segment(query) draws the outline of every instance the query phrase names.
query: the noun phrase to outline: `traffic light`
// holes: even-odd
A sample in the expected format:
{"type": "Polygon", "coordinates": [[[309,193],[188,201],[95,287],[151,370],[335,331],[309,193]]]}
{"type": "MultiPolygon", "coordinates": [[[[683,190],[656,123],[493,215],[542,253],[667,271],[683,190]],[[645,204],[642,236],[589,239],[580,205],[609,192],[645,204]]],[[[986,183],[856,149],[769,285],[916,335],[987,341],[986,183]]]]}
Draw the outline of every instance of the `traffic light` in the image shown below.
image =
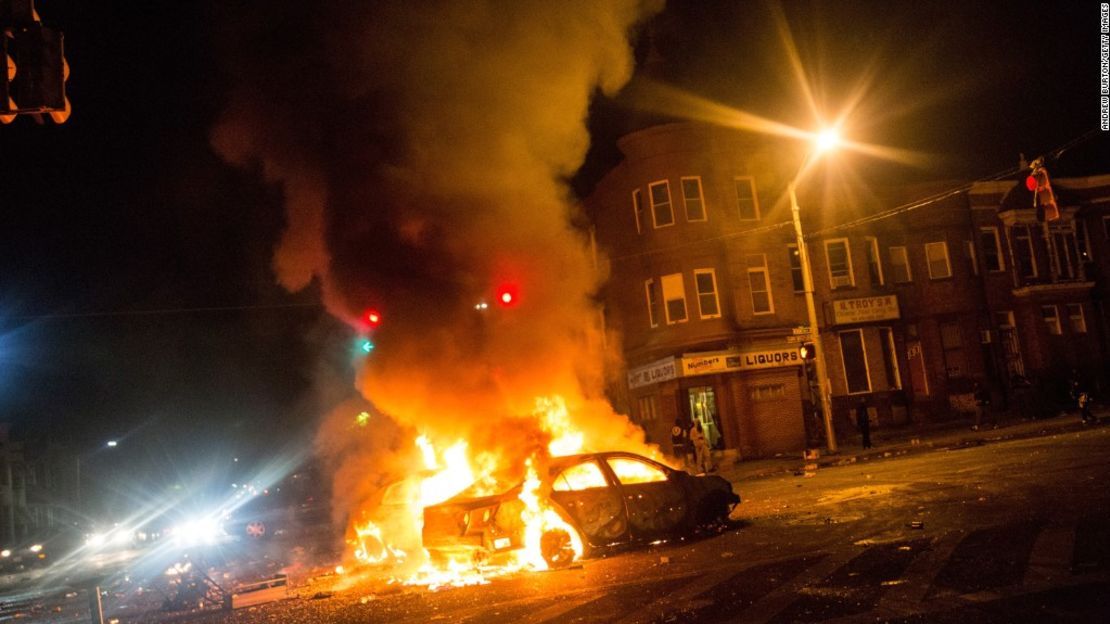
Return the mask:
{"type": "Polygon", "coordinates": [[[515,284],[503,284],[497,288],[496,299],[501,306],[508,307],[515,305],[518,301],[518,289],[515,284]]]}
{"type": "Polygon", "coordinates": [[[4,58],[4,70],[0,77],[0,122],[9,123],[18,114],[35,114],[48,113],[56,123],[64,123],[70,115],[70,105],[65,93],[65,84],[69,74],[69,67],[64,55],[64,37],[61,31],[41,24],[30,0],[0,0],[0,45],[4,58]]]}
{"type": "Polygon", "coordinates": [[[374,309],[368,309],[363,315],[362,320],[366,326],[372,329],[378,327],[382,321],[382,317],[381,313],[374,309]]]}
{"type": "Polygon", "coordinates": [[[365,353],[371,353],[375,349],[375,345],[370,338],[366,337],[367,338],[363,338],[360,344],[360,349],[365,353]]]}
{"type": "Polygon", "coordinates": [[[1060,219],[1060,212],[1047,170],[1044,166],[1042,158],[1038,158],[1031,164],[1031,171],[1025,181],[1026,188],[1033,193],[1033,207],[1038,209],[1038,216],[1047,222],[1060,219]]]}
{"type": "Polygon", "coordinates": [[[816,355],[816,349],[814,344],[810,342],[803,342],[799,347],[799,355],[803,361],[806,361],[814,359],[816,355]]]}

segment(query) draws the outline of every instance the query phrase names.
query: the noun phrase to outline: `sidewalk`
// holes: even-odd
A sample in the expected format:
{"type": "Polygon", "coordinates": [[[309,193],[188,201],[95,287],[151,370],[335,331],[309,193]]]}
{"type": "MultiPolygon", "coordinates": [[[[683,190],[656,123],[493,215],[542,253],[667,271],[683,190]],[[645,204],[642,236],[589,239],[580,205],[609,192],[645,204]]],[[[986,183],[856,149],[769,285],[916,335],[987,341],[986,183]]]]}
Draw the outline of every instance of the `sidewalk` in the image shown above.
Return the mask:
{"type": "Polygon", "coordinates": [[[834,466],[947,449],[961,448],[1006,440],[1044,436],[1102,426],[1110,422],[1110,407],[1100,406],[1093,411],[1097,421],[1094,425],[1084,425],[1077,413],[1032,420],[1010,417],[1003,413],[995,414],[997,420],[977,430],[971,430],[971,420],[965,419],[920,426],[911,425],[903,428],[872,430],[872,448],[862,449],[858,434],[839,440],[838,453],[830,456],[825,448],[821,448],[816,459],[805,459],[800,453],[770,458],[737,461],[734,457],[717,457],[718,474],[734,483],[746,480],[809,472],[821,467],[834,466]]]}

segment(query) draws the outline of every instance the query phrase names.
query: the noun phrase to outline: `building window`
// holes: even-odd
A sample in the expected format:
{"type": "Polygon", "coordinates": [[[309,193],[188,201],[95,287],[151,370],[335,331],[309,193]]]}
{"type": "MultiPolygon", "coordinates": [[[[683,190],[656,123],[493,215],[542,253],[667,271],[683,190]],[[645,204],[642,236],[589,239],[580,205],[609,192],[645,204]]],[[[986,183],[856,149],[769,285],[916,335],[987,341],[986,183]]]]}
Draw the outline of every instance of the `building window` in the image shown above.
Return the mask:
{"type": "Polygon", "coordinates": [[[1072,333],[1087,333],[1084,310],[1082,304],[1076,303],[1066,305],[1069,321],[1070,329],[1072,333]]]}
{"type": "Polygon", "coordinates": [[[662,276],[662,290],[667,324],[673,324],[688,321],[683,278],[681,273],[662,276]]]}
{"type": "Polygon", "coordinates": [[[1035,278],[1038,274],[1036,264],[1032,237],[1029,229],[1027,225],[1015,225],[1013,229],[1015,264],[1023,277],[1030,278],[1035,278]]]}
{"type": "Polygon", "coordinates": [[[929,275],[930,279],[939,279],[948,278],[952,276],[948,253],[947,244],[943,242],[938,242],[926,243],[925,248],[929,275]]]}
{"type": "Polygon", "coordinates": [[[836,288],[855,285],[852,271],[850,253],[847,239],[835,239],[824,242],[826,258],[829,272],[831,288],[836,288]]]}
{"type": "Polygon", "coordinates": [[[1085,263],[1091,261],[1090,248],[1090,243],[1085,220],[1077,219],[1074,222],[1076,244],[1080,262],[1085,263]]]}
{"type": "Polygon", "coordinates": [[[715,271],[711,269],[694,270],[700,317],[704,319],[709,318],[716,318],[720,317],[720,313],[715,276],[715,271]]]}
{"type": "Polygon", "coordinates": [[[649,279],[644,281],[646,301],[650,327],[657,327],[659,322],[659,300],[656,285],[654,279],[649,279]]]}
{"type": "Polygon", "coordinates": [[[687,221],[703,221],[707,220],[700,177],[683,177],[681,182],[687,221]]]}
{"type": "Polygon", "coordinates": [[[797,245],[788,245],[788,257],[794,293],[803,293],[805,289],[803,272],[800,254],[797,245]]]}
{"type": "Polygon", "coordinates": [[[1062,330],[1058,310],[1056,305],[1045,305],[1041,307],[1044,321],[1050,335],[1062,335],[1062,330]]]}
{"type": "Polygon", "coordinates": [[[899,368],[896,355],[897,353],[893,332],[890,328],[879,328],[880,345],[882,350],[883,361],[888,383],[890,389],[901,389],[902,385],[899,368]]]}
{"type": "Polygon", "coordinates": [[[1107,241],[1110,242],[1110,216],[1103,216],[1102,219],[1103,227],[1104,231],[1104,235],[1107,241]]]}
{"type": "Polygon", "coordinates": [[[744,220],[759,220],[759,208],[753,178],[749,177],[737,177],[735,180],[735,186],[739,219],[744,220]]]}
{"type": "Polygon", "coordinates": [[[655,228],[669,226],[674,223],[674,217],[668,181],[662,181],[653,183],[649,185],[649,191],[652,207],[653,223],[655,228]]]}
{"type": "Polygon", "coordinates": [[[862,329],[839,332],[839,338],[848,394],[870,392],[871,388],[866,358],[866,352],[864,347],[862,329]]]}
{"type": "Polygon", "coordinates": [[[954,322],[940,324],[941,342],[946,373],[948,378],[959,377],[968,372],[963,349],[961,332],[959,324],[954,322]]]}
{"type": "Polygon", "coordinates": [[[643,229],[644,208],[641,189],[637,188],[632,193],[632,199],[636,226],[636,230],[638,234],[642,233],[643,229]]]}
{"type": "Polygon", "coordinates": [[[640,423],[648,423],[655,422],[658,417],[657,399],[655,395],[650,395],[638,398],[638,413],[640,423]]]}
{"type": "Polygon", "coordinates": [[[891,263],[891,272],[892,282],[897,283],[907,283],[912,281],[912,274],[908,258],[907,248],[903,246],[894,246],[889,248],[891,263]]]}
{"type": "Polygon", "coordinates": [[[873,237],[864,237],[867,255],[868,271],[871,286],[880,286],[884,284],[883,274],[881,264],[877,238],[873,237]]]}
{"type": "Polygon", "coordinates": [[[753,254],[747,256],[746,262],[754,315],[770,314],[774,312],[771,292],[766,263],[766,256],[762,254],[753,254]]]}
{"type": "Polygon", "coordinates": [[[1004,265],[1002,251],[997,227],[984,227],[980,229],[980,243],[983,255],[983,267],[988,272],[1000,272],[1004,270],[1004,265]]]}
{"type": "Polygon", "coordinates": [[[1056,267],[1058,276],[1065,279],[1075,279],[1078,274],[1078,253],[1075,232],[1070,228],[1052,228],[1051,234],[1054,245],[1056,267]]]}

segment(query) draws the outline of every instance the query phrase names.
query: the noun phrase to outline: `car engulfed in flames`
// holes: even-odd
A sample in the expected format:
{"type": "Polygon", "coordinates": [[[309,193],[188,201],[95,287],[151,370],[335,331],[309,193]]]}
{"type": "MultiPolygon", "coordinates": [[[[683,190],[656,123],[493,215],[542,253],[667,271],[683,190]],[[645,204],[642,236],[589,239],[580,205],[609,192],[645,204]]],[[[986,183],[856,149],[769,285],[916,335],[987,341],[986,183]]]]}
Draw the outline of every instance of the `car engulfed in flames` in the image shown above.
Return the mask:
{"type": "Polygon", "coordinates": [[[423,545],[436,566],[499,563],[499,559],[522,558],[534,568],[557,568],[614,546],[649,542],[691,534],[703,528],[725,521],[740,499],[728,481],[716,475],[694,476],[630,452],[600,452],[551,458],[545,467],[537,469],[529,461],[524,478],[513,479],[505,475],[464,491],[446,501],[423,508],[423,545]],[[477,495],[494,489],[495,494],[477,495]]]}

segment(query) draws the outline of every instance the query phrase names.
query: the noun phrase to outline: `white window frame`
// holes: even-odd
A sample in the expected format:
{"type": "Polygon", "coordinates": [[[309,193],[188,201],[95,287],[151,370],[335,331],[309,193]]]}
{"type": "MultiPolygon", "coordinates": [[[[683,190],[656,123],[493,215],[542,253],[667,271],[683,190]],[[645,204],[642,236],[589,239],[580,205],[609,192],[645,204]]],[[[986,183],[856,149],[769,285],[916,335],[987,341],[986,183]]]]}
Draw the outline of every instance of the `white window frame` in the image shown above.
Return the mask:
{"type": "Polygon", "coordinates": [[[1080,334],[1084,334],[1088,332],[1087,327],[1084,308],[1081,303],[1069,303],[1065,305],[1069,320],[1069,328],[1071,333],[1080,334]]]}
{"type": "Polygon", "coordinates": [[[855,287],[854,272],[852,264],[851,249],[848,238],[838,238],[823,240],[826,265],[830,286],[834,290],[841,287],[855,287]],[[829,253],[830,245],[843,242],[847,264],[847,276],[848,280],[845,284],[837,281],[841,279],[845,276],[834,276],[829,253]]]}
{"type": "Polygon", "coordinates": [[[1054,304],[1049,305],[1041,305],[1043,319],[1050,335],[1062,335],[1062,328],[1058,306],[1054,304]],[[1051,316],[1045,314],[1051,310],[1051,316]]]}
{"type": "Polygon", "coordinates": [[[655,296],[658,292],[655,288],[655,278],[650,278],[644,281],[645,293],[645,298],[648,314],[649,325],[653,328],[658,327],[659,321],[656,307],[659,303],[655,296]]]}
{"type": "Polygon", "coordinates": [[[805,291],[805,279],[804,268],[802,267],[800,253],[797,244],[787,244],[788,256],[788,265],[791,275],[791,285],[792,291],[796,294],[803,294],[805,291]],[[796,271],[801,280],[801,289],[795,288],[794,275],[796,271]],[[793,258],[798,257],[798,266],[795,268],[793,264],[793,258]]]}
{"type": "Polygon", "coordinates": [[[670,191],[669,180],[661,180],[649,184],[648,188],[649,201],[651,209],[653,228],[658,229],[675,225],[675,218],[673,202],[673,197],[670,191]],[[666,204],[670,217],[670,223],[659,224],[657,217],[657,206],[664,206],[662,202],[656,203],[654,194],[651,190],[662,185],[666,189],[667,199],[666,204]]]}
{"type": "Polygon", "coordinates": [[[983,268],[988,273],[1000,273],[1006,270],[1005,256],[1002,249],[1000,233],[998,228],[994,226],[979,227],[980,237],[980,244],[982,241],[982,234],[989,233],[993,238],[994,248],[999,267],[998,269],[992,269],[986,265],[985,257],[983,268]]]}
{"type": "Polygon", "coordinates": [[[841,358],[843,375],[845,392],[849,395],[853,395],[864,394],[872,392],[873,385],[871,377],[867,353],[866,341],[863,332],[863,328],[838,331],[837,337],[841,358]],[[847,360],[844,350],[843,335],[849,333],[858,333],[860,337],[860,344],[864,362],[867,385],[867,389],[860,391],[850,391],[846,364],[847,360]]]}
{"type": "Polygon", "coordinates": [[[689,319],[689,310],[686,301],[686,296],[683,276],[681,272],[672,274],[665,275],[660,278],[661,284],[662,303],[664,314],[666,324],[670,325],[687,322],[689,319]],[[669,302],[681,300],[683,304],[684,318],[672,320],[671,317],[669,302]],[[668,290],[668,281],[672,286],[676,286],[682,296],[676,297],[668,298],[667,294],[668,290]]]}
{"type": "MultiPolygon", "coordinates": [[[[884,359],[884,373],[885,371],[885,359],[889,354],[891,366],[891,372],[894,377],[892,389],[900,390],[903,389],[902,375],[898,361],[898,352],[893,330],[891,327],[879,327],[879,338],[881,342],[885,338],[885,344],[881,344],[882,350],[881,354],[884,359]]],[[[888,378],[888,382],[893,381],[888,378]]]]}
{"type": "Polygon", "coordinates": [[[686,218],[688,222],[704,222],[708,220],[707,212],[704,199],[703,187],[700,176],[686,176],[680,178],[680,188],[682,193],[686,218]],[[701,209],[701,218],[691,218],[690,211],[690,203],[691,198],[686,195],[686,181],[692,181],[696,183],[698,195],[696,199],[701,209]]]}
{"type": "Polygon", "coordinates": [[[699,315],[700,319],[721,318],[721,310],[716,279],[715,274],[715,270],[711,268],[705,269],[697,269],[694,271],[695,283],[695,290],[697,295],[699,311],[699,315]],[[712,293],[704,293],[700,290],[700,286],[698,280],[698,275],[709,275],[712,281],[713,288],[712,293]],[[707,314],[703,308],[702,303],[702,296],[712,294],[717,312],[714,314],[707,314]]]}
{"type": "Polygon", "coordinates": [[[931,280],[936,280],[945,279],[953,277],[951,262],[946,241],[939,241],[935,242],[928,242],[924,244],[925,249],[926,261],[929,276],[931,280]],[[934,275],[933,266],[933,261],[930,255],[930,248],[935,249],[940,248],[943,252],[943,258],[946,271],[945,275],[934,275]]]}
{"type": "Polygon", "coordinates": [[[906,246],[892,246],[888,248],[892,267],[897,266],[905,266],[906,272],[906,281],[895,281],[892,274],[892,283],[897,284],[904,284],[913,282],[912,268],[909,260],[908,249],[906,246]],[[900,255],[903,262],[901,264],[895,261],[896,255],[900,255]],[[896,253],[897,250],[901,254],[896,253]]]}
{"type": "Polygon", "coordinates": [[[738,218],[742,221],[758,221],[761,216],[760,207],[755,183],[753,176],[736,176],[734,179],[734,193],[736,198],[737,214],[738,218]],[[741,181],[747,181],[751,194],[752,208],[754,213],[754,217],[745,217],[741,208],[741,198],[737,190],[737,184],[741,181]]]}
{"type": "Polygon", "coordinates": [[[867,261],[870,280],[870,268],[873,255],[874,262],[878,272],[878,286],[885,285],[885,278],[881,258],[879,243],[877,237],[873,236],[865,236],[864,238],[867,255],[867,261]]]}
{"type": "Polygon", "coordinates": [[[753,314],[755,316],[763,316],[775,314],[772,287],[766,261],[766,254],[750,254],[749,258],[753,257],[758,258],[760,263],[754,266],[749,261],[747,270],[749,291],[751,297],[753,314]],[[763,282],[766,290],[761,292],[765,292],[769,309],[764,311],[758,311],[755,307],[755,291],[752,286],[752,275],[756,273],[762,274],[763,282]]]}
{"type": "Polygon", "coordinates": [[[643,225],[642,223],[644,207],[642,195],[642,190],[637,188],[632,191],[632,202],[637,234],[643,234],[643,225]]]}
{"type": "Polygon", "coordinates": [[[1015,255],[1014,262],[1015,270],[1020,271],[1021,267],[1017,256],[1016,247],[1021,244],[1018,238],[1024,238],[1029,254],[1030,261],[1031,275],[1026,275],[1020,272],[1020,276],[1029,279],[1034,279],[1039,277],[1039,272],[1036,251],[1033,241],[1033,232],[1027,224],[1021,224],[1013,226],[1013,238],[1015,249],[1015,255]],[[1019,227],[1025,235],[1019,237],[1019,227]]]}

